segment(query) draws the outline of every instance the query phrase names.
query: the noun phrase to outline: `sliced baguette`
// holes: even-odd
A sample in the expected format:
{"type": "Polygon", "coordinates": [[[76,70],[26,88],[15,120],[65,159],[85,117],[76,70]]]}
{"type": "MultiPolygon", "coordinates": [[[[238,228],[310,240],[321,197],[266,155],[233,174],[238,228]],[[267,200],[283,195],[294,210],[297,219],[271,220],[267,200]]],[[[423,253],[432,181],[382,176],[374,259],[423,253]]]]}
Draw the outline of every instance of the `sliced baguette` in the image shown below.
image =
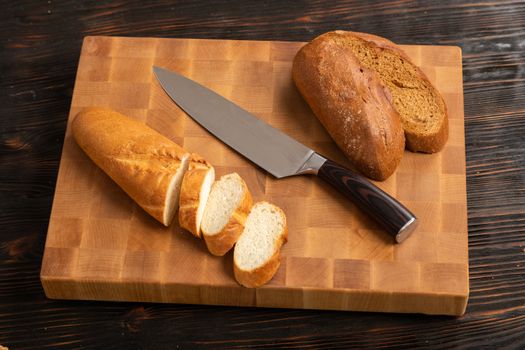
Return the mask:
{"type": "Polygon", "coordinates": [[[281,209],[274,205],[267,202],[259,202],[254,205],[247,218],[244,230],[236,244],[234,250],[234,274],[237,281],[242,285],[246,287],[258,287],[268,282],[275,274],[280,264],[280,248],[287,240],[288,229],[285,214],[281,209]]]}
{"type": "Polygon", "coordinates": [[[245,221],[252,205],[252,197],[243,179],[236,172],[223,176],[213,184],[204,212],[201,225],[202,235],[210,252],[214,255],[221,256],[225,254],[233,247],[244,228],[245,221]]]}
{"type": "Polygon", "coordinates": [[[201,237],[201,232],[200,228],[204,211],[212,185],[215,179],[215,172],[213,167],[208,162],[198,155],[192,154],[187,172],[186,172],[182,181],[179,204],[179,223],[182,228],[186,229],[196,237],[201,237]]]}
{"type": "Polygon", "coordinates": [[[170,224],[178,207],[180,187],[183,176],[188,166],[189,154],[171,140],[140,122],[125,116],[115,111],[104,108],[86,108],[76,115],[72,123],[72,130],[75,140],[88,156],[141,207],[152,216],[166,226],[170,224]]]}
{"type": "Polygon", "coordinates": [[[446,106],[442,97],[438,91],[430,82],[426,76],[396,44],[384,38],[364,33],[340,31],[336,31],[331,33],[325,34],[327,39],[334,40],[349,48],[363,67],[377,72],[381,80],[390,90],[394,107],[400,116],[405,135],[407,149],[416,152],[434,153],[442,149],[448,138],[448,118],[446,106]]]}

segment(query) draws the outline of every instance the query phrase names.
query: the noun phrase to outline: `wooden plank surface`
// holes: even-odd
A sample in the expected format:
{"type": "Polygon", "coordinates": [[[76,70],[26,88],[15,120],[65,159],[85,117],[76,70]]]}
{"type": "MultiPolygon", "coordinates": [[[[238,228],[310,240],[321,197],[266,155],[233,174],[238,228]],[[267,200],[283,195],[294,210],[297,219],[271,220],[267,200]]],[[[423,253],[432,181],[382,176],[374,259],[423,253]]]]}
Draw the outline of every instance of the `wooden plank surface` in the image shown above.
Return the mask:
{"type": "Polygon", "coordinates": [[[108,106],[146,123],[192,152],[198,152],[217,167],[218,176],[235,170],[244,177],[256,200],[269,200],[282,207],[288,216],[290,229],[289,241],[282,250],[282,265],[272,281],[261,289],[248,289],[238,286],[233,277],[231,253],[220,259],[207,253],[204,244],[179,228],[177,224],[165,229],[148,216],[84,155],[72,139],[67,128],[41,273],[45,294],[51,298],[173,302],[180,303],[424,313],[460,315],[464,312],[468,295],[468,255],[466,209],[465,154],[461,52],[457,47],[403,46],[407,52],[443,93],[450,115],[450,138],[443,152],[432,155],[405,153],[401,165],[392,177],[378,185],[412,209],[421,220],[419,229],[403,244],[397,245],[355,207],[315,178],[303,177],[275,180],[211,136],[177,107],[164,92],[152,74],[151,67],[156,65],[177,71],[213,89],[298,140],[333,159],[345,163],[345,159],[296,91],[290,77],[291,61],[301,43],[283,42],[100,37],[87,37],[82,48],[69,120],[84,106],[108,106]]]}

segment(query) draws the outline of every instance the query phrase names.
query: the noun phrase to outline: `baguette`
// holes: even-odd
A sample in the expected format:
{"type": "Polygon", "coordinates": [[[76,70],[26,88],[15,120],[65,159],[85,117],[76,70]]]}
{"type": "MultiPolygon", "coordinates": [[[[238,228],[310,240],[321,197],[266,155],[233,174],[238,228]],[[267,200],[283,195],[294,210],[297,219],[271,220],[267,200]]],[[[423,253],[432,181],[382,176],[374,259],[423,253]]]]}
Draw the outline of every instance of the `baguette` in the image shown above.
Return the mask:
{"type": "Polygon", "coordinates": [[[86,108],[76,115],[72,123],[72,130],[75,140],[88,156],[140,206],[153,217],[166,226],[170,224],[178,207],[180,187],[183,175],[188,167],[189,154],[176,144],[164,136],[140,122],[106,108],[86,108]]]}
{"type": "Polygon", "coordinates": [[[258,287],[268,282],[275,274],[280,264],[280,247],[287,241],[288,229],[285,214],[281,209],[267,202],[258,202],[253,207],[248,216],[244,230],[234,249],[234,275],[237,281],[242,285],[246,287],[258,287]]]}
{"type": "Polygon", "coordinates": [[[181,187],[179,205],[179,223],[181,227],[186,229],[196,237],[201,237],[201,230],[200,228],[205,207],[211,188],[215,178],[215,172],[213,167],[205,160],[196,154],[192,154],[188,169],[183,178],[181,187]]]}
{"type": "Polygon", "coordinates": [[[392,105],[390,93],[375,71],[363,67],[348,48],[330,35],[324,34],[302,47],[294,59],[292,71],[293,79],[299,91],[317,117],[339,147],[354,166],[366,176],[375,180],[384,180],[392,174],[399,164],[403,154],[405,145],[404,133],[399,115],[392,105]]]}
{"type": "Polygon", "coordinates": [[[201,226],[202,234],[209,251],[214,255],[221,256],[225,254],[233,247],[243,230],[246,218],[252,205],[252,197],[243,179],[236,172],[222,177],[213,184],[204,212],[201,226]]]}

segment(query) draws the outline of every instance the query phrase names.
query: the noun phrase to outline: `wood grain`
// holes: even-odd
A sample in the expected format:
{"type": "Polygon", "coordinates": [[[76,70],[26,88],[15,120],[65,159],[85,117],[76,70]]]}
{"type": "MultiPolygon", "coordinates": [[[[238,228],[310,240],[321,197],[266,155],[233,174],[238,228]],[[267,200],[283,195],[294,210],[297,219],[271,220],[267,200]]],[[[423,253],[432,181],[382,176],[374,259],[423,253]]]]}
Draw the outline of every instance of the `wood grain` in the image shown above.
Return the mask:
{"type": "Polygon", "coordinates": [[[129,198],[78,148],[67,128],[40,277],[46,294],[49,298],[162,302],[371,311],[462,315],[468,298],[468,264],[463,112],[461,104],[461,52],[457,47],[405,46],[405,51],[428,72],[436,87],[444,92],[451,120],[450,140],[443,153],[428,155],[405,152],[402,163],[394,175],[379,186],[419,214],[423,223],[405,243],[399,245],[363,212],[314,177],[278,180],[265,173],[258,175],[256,167],[208,133],[180,110],[163,91],[152,72],[153,64],[180,72],[217,91],[272,124],[293,130],[298,141],[312,146],[315,141],[331,144],[332,150],[325,154],[328,158],[341,158],[341,153],[323,131],[312,137],[312,130],[325,131],[293,87],[291,75],[292,60],[301,44],[287,42],[104,37],[94,36],[84,39],[68,123],[82,107],[100,106],[113,108],[153,127],[191,152],[201,154],[218,167],[218,176],[235,171],[243,175],[257,200],[267,199],[284,208],[288,216],[289,241],[282,250],[279,278],[257,290],[240,287],[234,280],[230,255],[223,259],[210,256],[202,244],[175,224],[168,228],[158,225],[129,198]],[[355,281],[349,282],[346,275],[355,263],[366,263],[366,269],[352,272],[355,281]],[[330,221],[316,221],[317,212],[330,221]],[[434,254],[419,254],[427,246],[434,254]],[[295,95],[294,99],[278,99],[282,95],[295,95]],[[301,130],[304,120],[311,127],[301,130]],[[337,254],[328,247],[338,246],[337,254]]]}
{"type": "Polygon", "coordinates": [[[105,3],[67,1],[38,3],[23,0],[3,3],[0,25],[0,76],[0,190],[2,197],[0,204],[1,249],[0,254],[0,344],[19,349],[128,347],[137,348],[223,348],[227,347],[276,348],[379,348],[520,348],[524,347],[525,261],[525,212],[524,112],[523,45],[525,6],[522,1],[460,1],[436,3],[432,1],[352,2],[327,3],[323,1],[295,2],[267,1],[260,3],[217,2],[214,9],[204,2],[180,1],[176,3],[162,1],[152,5],[136,2],[117,1],[105,3]],[[466,315],[457,318],[297,310],[191,306],[168,304],[67,302],[45,299],[39,279],[39,273],[65,128],[82,39],[86,35],[110,35],[307,41],[317,35],[336,28],[371,32],[405,44],[460,45],[463,52],[469,230],[470,298],[466,315]],[[208,329],[196,332],[204,323],[208,329]]]}

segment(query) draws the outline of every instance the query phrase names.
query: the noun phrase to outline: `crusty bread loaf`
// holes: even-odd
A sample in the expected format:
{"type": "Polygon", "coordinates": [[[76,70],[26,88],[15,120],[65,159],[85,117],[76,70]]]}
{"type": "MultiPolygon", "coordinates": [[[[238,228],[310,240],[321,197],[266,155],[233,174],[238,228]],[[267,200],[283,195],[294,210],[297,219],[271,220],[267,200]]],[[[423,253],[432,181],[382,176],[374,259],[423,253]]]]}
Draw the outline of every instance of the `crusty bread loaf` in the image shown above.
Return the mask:
{"type": "Polygon", "coordinates": [[[303,46],[294,59],[292,73],[296,86],[317,117],[337,144],[357,169],[366,176],[376,180],[384,180],[394,172],[401,160],[405,145],[404,134],[399,116],[391,103],[389,91],[381,81],[377,73],[360,65],[348,46],[342,44],[337,40],[333,40],[331,35],[326,34],[303,46]]]}
{"type": "Polygon", "coordinates": [[[210,252],[215,255],[220,256],[224,255],[233,247],[244,228],[245,221],[252,205],[252,197],[243,179],[237,173],[234,173],[223,176],[213,184],[205,209],[201,225],[202,235],[210,252]]]}
{"type": "Polygon", "coordinates": [[[325,33],[315,40],[331,41],[349,51],[357,58],[360,66],[377,72],[380,79],[388,88],[392,96],[392,104],[399,114],[405,134],[406,148],[415,152],[433,153],[442,149],[448,138],[448,118],[446,106],[442,97],[438,91],[430,82],[425,75],[396,44],[386,39],[373,35],[364,33],[340,31],[325,33]]]}
{"type": "Polygon", "coordinates": [[[416,152],[434,153],[442,149],[448,138],[448,118],[446,106],[442,97],[437,89],[433,86],[425,75],[396,44],[382,37],[364,33],[338,31],[333,33],[347,43],[362,65],[377,72],[385,85],[390,89],[394,107],[400,115],[405,135],[407,149],[416,152]]]}
{"type": "Polygon", "coordinates": [[[178,207],[180,186],[184,173],[188,166],[189,155],[179,146],[164,136],[140,122],[106,108],[86,108],[76,115],[72,123],[72,132],[76,141],[86,154],[134,200],[148,213],[166,226],[170,224],[178,207]]]}
{"type": "Polygon", "coordinates": [[[188,169],[183,178],[181,187],[179,205],[179,225],[187,230],[197,237],[201,237],[201,232],[200,227],[206,203],[213,183],[215,179],[215,172],[213,167],[205,160],[197,154],[192,153],[188,169]]]}
{"type": "Polygon", "coordinates": [[[237,281],[242,285],[248,287],[258,287],[268,282],[275,274],[280,264],[280,248],[287,240],[288,229],[285,214],[281,209],[272,204],[265,202],[258,202],[253,207],[249,214],[243,231],[234,249],[234,274],[237,281]]]}

